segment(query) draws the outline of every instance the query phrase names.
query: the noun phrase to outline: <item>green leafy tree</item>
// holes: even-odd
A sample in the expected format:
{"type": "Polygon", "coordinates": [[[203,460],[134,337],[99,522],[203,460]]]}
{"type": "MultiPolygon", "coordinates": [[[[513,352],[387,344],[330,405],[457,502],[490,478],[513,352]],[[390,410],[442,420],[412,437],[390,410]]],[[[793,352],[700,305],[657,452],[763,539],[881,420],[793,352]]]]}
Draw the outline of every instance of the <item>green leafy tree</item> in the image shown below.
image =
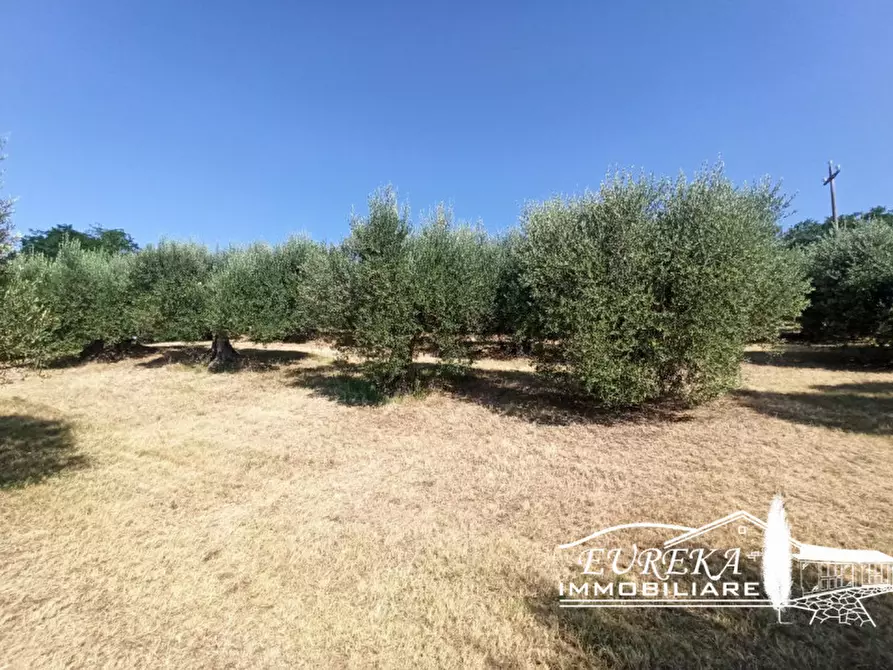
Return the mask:
{"type": "MultiPolygon", "coordinates": [[[[788,246],[794,248],[800,248],[807,247],[817,242],[834,231],[833,219],[829,216],[821,223],[813,219],[806,219],[797,223],[783,233],[782,237],[788,246]]],[[[857,212],[840,216],[838,220],[838,229],[844,230],[858,227],[867,223],[874,222],[893,227],[893,211],[881,206],[876,206],[866,212],[857,212]]]]}
{"type": "Polygon", "coordinates": [[[790,248],[799,248],[808,246],[817,242],[825,236],[832,229],[813,219],[805,219],[795,224],[782,234],[784,241],[790,248]]]}
{"type": "Polygon", "coordinates": [[[779,224],[789,203],[777,186],[765,179],[750,187],[737,187],[724,176],[721,164],[697,174],[690,182],[680,177],[662,200],[657,211],[657,283],[661,317],[659,331],[663,334],[660,382],[662,394],[697,401],[718,395],[736,382],[744,345],[753,339],[773,340],[782,326],[794,322],[806,304],[805,295],[808,289],[805,272],[796,254],[786,250],[778,240],[779,224]]]}
{"type": "Polygon", "coordinates": [[[142,341],[156,341],[175,340],[194,341],[205,338],[210,330],[209,284],[215,259],[206,247],[198,244],[163,241],[157,245],[150,245],[132,257],[128,275],[128,307],[135,336],[142,341]]]}
{"type": "Polygon", "coordinates": [[[495,302],[496,277],[487,235],[482,229],[453,223],[451,212],[441,205],[427,217],[416,236],[412,238],[413,295],[417,322],[421,330],[431,338],[436,354],[451,365],[471,364],[472,359],[469,338],[483,333],[493,314],[495,302]]]}
{"type": "Polygon", "coordinates": [[[566,199],[556,198],[539,204],[529,204],[521,219],[527,239],[523,269],[537,316],[535,355],[538,369],[562,383],[575,385],[605,404],[632,404],[652,398],[660,394],[657,343],[659,334],[658,313],[653,310],[651,251],[649,247],[649,210],[661,195],[658,187],[645,179],[637,182],[624,177],[604,186],[599,194],[586,193],[580,198],[566,199]]]}
{"type": "Polygon", "coordinates": [[[22,238],[21,249],[22,253],[40,253],[52,258],[56,256],[61,246],[66,242],[78,242],[82,249],[102,251],[112,254],[123,253],[130,253],[138,250],[138,246],[127,232],[120,229],[105,229],[99,226],[94,226],[86,232],[81,232],[66,224],[55,226],[51,229],[40,231],[32,231],[22,238]]]}
{"type": "Polygon", "coordinates": [[[351,326],[351,320],[349,315],[351,288],[351,279],[353,264],[352,257],[345,245],[329,245],[320,247],[307,258],[306,281],[302,284],[303,298],[306,302],[311,325],[311,330],[315,333],[343,338],[351,326]]]}
{"type": "Polygon", "coordinates": [[[82,249],[77,241],[61,244],[55,259],[39,254],[19,255],[10,264],[3,299],[2,309],[6,323],[4,330],[12,341],[4,344],[7,358],[37,362],[102,350],[105,346],[118,344],[130,338],[131,330],[127,311],[124,307],[127,297],[128,258],[82,249]]]}
{"type": "Polygon", "coordinates": [[[415,312],[410,240],[411,227],[406,210],[399,207],[396,194],[391,188],[384,188],[369,198],[369,214],[365,217],[354,216],[351,222],[351,234],[343,244],[349,263],[347,325],[349,338],[342,338],[341,347],[365,357],[364,372],[373,385],[382,392],[392,392],[406,387],[411,378],[413,357],[421,331],[415,312]]]}
{"type": "Polygon", "coordinates": [[[534,308],[531,290],[525,274],[525,259],[528,248],[528,239],[519,231],[514,229],[497,239],[491,241],[491,254],[495,285],[495,299],[488,329],[490,333],[508,336],[518,351],[530,353],[533,339],[540,328],[536,323],[537,313],[534,308]]]}
{"type": "Polygon", "coordinates": [[[58,315],[51,312],[44,303],[40,288],[40,277],[22,267],[20,263],[13,262],[0,286],[0,363],[39,366],[65,353],[65,344],[59,338],[60,320],[58,315]]]}
{"type": "Polygon", "coordinates": [[[93,226],[89,232],[90,236],[95,240],[95,246],[91,247],[100,250],[113,254],[120,253],[132,253],[138,251],[139,247],[130,235],[122,229],[106,229],[100,226],[93,226]]]}
{"type": "Polygon", "coordinates": [[[891,343],[891,328],[893,322],[893,227],[880,220],[839,231],[836,235],[829,235],[808,249],[807,256],[808,268],[813,287],[809,305],[801,317],[803,334],[810,339],[839,341],[870,339],[887,344],[891,343]]]}
{"type": "Polygon", "coordinates": [[[269,342],[314,331],[319,318],[315,312],[317,304],[313,292],[315,285],[310,275],[323,269],[325,252],[321,246],[305,238],[292,238],[284,244],[273,247],[263,244],[256,244],[243,249],[233,249],[223,254],[212,275],[209,288],[210,301],[209,308],[210,327],[217,341],[237,335],[244,335],[258,342],[269,342]]]}
{"type": "Polygon", "coordinates": [[[528,207],[522,220],[527,237],[523,257],[524,282],[530,287],[537,340],[535,351],[539,369],[560,380],[573,383],[604,404],[632,405],[667,396],[693,402],[712,397],[734,384],[745,344],[756,334],[769,335],[802,309],[806,283],[794,265],[784,265],[790,253],[779,244],[777,221],[786,206],[776,187],[766,182],[739,190],[724,177],[721,166],[698,173],[690,183],[682,177],[674,182],[624,173],[612,176],[598,192],[571,199],[555,199],[528,207]],[[768,288],[782,275],[792,286],[767,302],[768,288]]]}

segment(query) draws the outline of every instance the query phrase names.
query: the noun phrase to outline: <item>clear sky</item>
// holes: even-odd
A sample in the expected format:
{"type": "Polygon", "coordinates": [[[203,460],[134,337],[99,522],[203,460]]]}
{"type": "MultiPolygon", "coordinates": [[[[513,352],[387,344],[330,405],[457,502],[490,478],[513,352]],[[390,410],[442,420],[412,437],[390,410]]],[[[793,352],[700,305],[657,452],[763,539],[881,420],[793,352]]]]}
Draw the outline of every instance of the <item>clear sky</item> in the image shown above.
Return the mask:
{"type": "Polygon", "coordinates": [[[783,179],[785,191],[796,194],[794,219],[827,216],[830,196],[820,183],[830,157],[844,166],[837,187],[840,212],[893,204],[893,54],[889,44],[893,2],[883,0],[548,2],[241,2],[0,0],[0,133],[7,135],[6,192],[19,198],[15,223],[20,231],[63,223],[125,228],[143,245],[164,236],[222,245],[259,239],[277,241],[300,230],[334,242],[346,234],[351,207],[364,211],[366,195],[380,185],[392,182],[417,214],[442,200],[452,203],[459,219],[478,220],[493,232],[515,224],[522,202],[597,186],[609,166],[620,164],[669,175],[722,157],[733,180],[769,175],[783,179]]]}

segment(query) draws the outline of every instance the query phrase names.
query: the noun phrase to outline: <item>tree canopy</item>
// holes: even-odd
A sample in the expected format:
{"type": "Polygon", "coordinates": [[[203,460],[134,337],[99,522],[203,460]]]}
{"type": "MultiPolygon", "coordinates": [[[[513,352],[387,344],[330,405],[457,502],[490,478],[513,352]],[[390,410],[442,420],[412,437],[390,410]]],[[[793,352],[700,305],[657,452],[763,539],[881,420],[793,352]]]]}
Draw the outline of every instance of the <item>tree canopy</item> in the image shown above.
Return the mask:
{"type": "MultiPolygon", "coordinates": [[[[480,352],[482,339],[514,344],[532,355],[541,373],[605,405],[634,405],[664,398],[700,402],[734,385],[746,343],[773,340],[801,314],[809,290],[808,271],[816,288],[846,265],[849,292],[865,297],[863,315],[831,328],[824,312],[819,317],[821,334],[835,337],[859,324],[857,336],[882,339],[889,330],[889,237],[868,230],[879,226],[893,235],[893,227],[875,220],[889,216],[885,208],[869,210],[870,225],[859,223],[804,250],[786,248],[777,224],[788,203],[771,181],[743,187],[731,183],[720,165],[700,172],[691,180],[619,173],[609,177],[598,192],[528,204],[517,228],[500,237],[454,219],[449,209],[440,205],[414,223],[392,188],[379,189],[369,200],[367,214],[354,216],[349,236],[338,245],[322,245],[306,238],[220,250],[193,243],[162,242],[128,254],[136,246],[123,231],[76,231],[65,225],[27,238],[24,252],[7,264],[5,289],[0,292],[0,359],[37,363],[105,347],[128,348],[133,341],[213,340],[212,362],[236,359],[228,338],[267,342],[319,334],[332,336],[349,359],[356,357],[372,388],[385,393],[413,389],[430,371],[415,358],[420,351],[438,356],[437,373],[461,373],[480,352]],[[867,234],[843,239],[859,229],[867,234]]],[[[837,310],[836,284],[812,300],[837,310]]]]}
{"type": "MultiPolygon", "coordinates": [[[[834,229],[833,219],[829,216],[821,223],[814,219],[807,219],[800,221],[784,232],[782,237],[787,245],[792,248],[806,247],[819,241],[834,229]]],[[[893,227],[893,211],[883,206],[876,206],[865,212],[859,211],[843,215],[838,217],[838,229],[852,229],[871,222],[876,222],[893,227]]]]}
{"type": "Polygon", "coordinates": [[[56,257],[62,244],[67,241],[77,241],[81,248],[88,251],[102,251],[113,254],[124,253],[130,253],[138,250],[138,246],[131,236],[122,229],[106,229],[97,225],[92,227],[86,232],[79,231],[67,224],[61,224],[46,230],[31,230],[28,235],[22,237],[21,249],[22,253],[41,253],[52,258],[56,257]]]}

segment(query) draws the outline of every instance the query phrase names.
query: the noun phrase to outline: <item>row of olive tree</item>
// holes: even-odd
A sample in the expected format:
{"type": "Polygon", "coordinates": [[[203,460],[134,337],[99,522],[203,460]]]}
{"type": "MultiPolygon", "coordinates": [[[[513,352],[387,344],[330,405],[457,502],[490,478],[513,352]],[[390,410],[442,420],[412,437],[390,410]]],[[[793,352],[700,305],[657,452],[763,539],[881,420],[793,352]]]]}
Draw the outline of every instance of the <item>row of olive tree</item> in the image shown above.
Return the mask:
{"type": "Polygon", "coordinates": [[[62,242],[54,259],[41,254],[19,254],[8,264],[0,298],[0,357],[15,361],[37,363],[126,345],[134,341],[195,340],[213,338],[212,359],[217,365],[229,362],[235,355],[228,338],[243,334],[263,343],[310,330],[317,324],[311,322],[313,287],[326,279],[319,274],[325,269],[327,249],[309,240],[298,237],[274,248],[261,245],[215,253],[195,243],[164,242],[132,254],[113,254],[98,250],[84,250],[78,241],[62,242]]]}
{"type": "Polygon", "coordinates": [[[615,175],[596,193],[528,205],[520,229],[494,241],[467,227],[453,227],[445,209],[434,211],[415,236],[392,191],[379,192],[370,202],[370,216],[356,220],[346,245],[350,278],[346,328],[357,351],[367,359],[367,374],[382,388],[396,388],[412,379],[412,358],[422,338],[429,335],[440,357],[459,362],[470,360],[468,336],[495,333],[511,336],[520,347],[533,353],[540,371],[607,404],[636,404],[665,396],[696,402],[718,394],[735,382],[746,343],[773,339],[783,326],[793,324],[803,308],[808,287],[801,257],[782,244],[778,223],[787,205],[776,186],[766,181],[744,188],[734,187],[719,167],[699,173],[691,182],[615,175]]]}
{"type": "Polygon", "coordinates": [[[56,256],[21,253],[8,266],[0,304],[0,357],[37,362],[137,341],[212,339],[212,365],[224,365],[237,356],[230,340],[240,335],[262,343],[321,332],[336,335],[341,349],[361,355],[365,374],[383,392],[412,386],[416,353],[423,347],[454,368],[471,364],[475,339],[498,334],[535,357],[539,370],[608,404],[633,404],[667,396],[696,401],[717,394],[733,383],[746,341],[772,338],[801,312],[807,287],[799,254],[781,244],[778,223],[786,203],[769,182],[745,188],[734,187],[718,168],[697,175],[691,182],[616,175],[596,193],[528,205],[520,228],[494,239],[478,227],[454,222],[451,212],[442,205],[425,215],[415,229],[392,188],[383,189],[371,196],[367,215],[353,217],[350,234],[340,245],[326,246],[298,237],[276,246],[259,245],[213,253],[201,245],[166,242],[127,255],[85,250],[74,241],[61,245],[56,256]]]}
{"type": "Polygon", "coordinates": [[[274,246],[259,244],[214,253],[200,244],[165,242],[128,254],[84,249],[78,240],[62,241],[52,257],[41,253],[20,253],[8,264],[0,294],[0,357],[9,360],[39,363],[139,342],[212,339],[211,356],[214,366],[230,363],[237,356],[230,339],[241,335],[262,343],[323,332],[337,335],[342,347],[367,357],[369,376],[383,388],[393,388],[404,383],[414,353],[427,337],[434,351],[450,362],[470,361],[467,338],[488,329],[494,301],[495,248],[482,230],[452,223],[451,215],[443,206],[431,214],[413,235],[407,216],[397,214],[396,195],[387,189],[371,199],[369,217],[354,220],[350,237],[338,246],[325,246],[302,237],[274,246]]]}

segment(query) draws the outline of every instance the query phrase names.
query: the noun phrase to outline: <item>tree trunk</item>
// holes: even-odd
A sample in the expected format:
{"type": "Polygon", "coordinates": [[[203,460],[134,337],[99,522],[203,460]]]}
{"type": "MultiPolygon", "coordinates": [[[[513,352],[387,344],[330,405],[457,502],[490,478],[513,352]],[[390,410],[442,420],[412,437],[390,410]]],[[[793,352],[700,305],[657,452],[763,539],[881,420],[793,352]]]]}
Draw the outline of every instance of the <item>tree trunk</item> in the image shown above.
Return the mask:
{"type": "Polygon", "coordinates": [[[211,358],[208,369],[212,371],[219,370],[235,363],[239,355],[232,346],[226,332],[216,332],[212,341],[211,352],[211,358]]]}

